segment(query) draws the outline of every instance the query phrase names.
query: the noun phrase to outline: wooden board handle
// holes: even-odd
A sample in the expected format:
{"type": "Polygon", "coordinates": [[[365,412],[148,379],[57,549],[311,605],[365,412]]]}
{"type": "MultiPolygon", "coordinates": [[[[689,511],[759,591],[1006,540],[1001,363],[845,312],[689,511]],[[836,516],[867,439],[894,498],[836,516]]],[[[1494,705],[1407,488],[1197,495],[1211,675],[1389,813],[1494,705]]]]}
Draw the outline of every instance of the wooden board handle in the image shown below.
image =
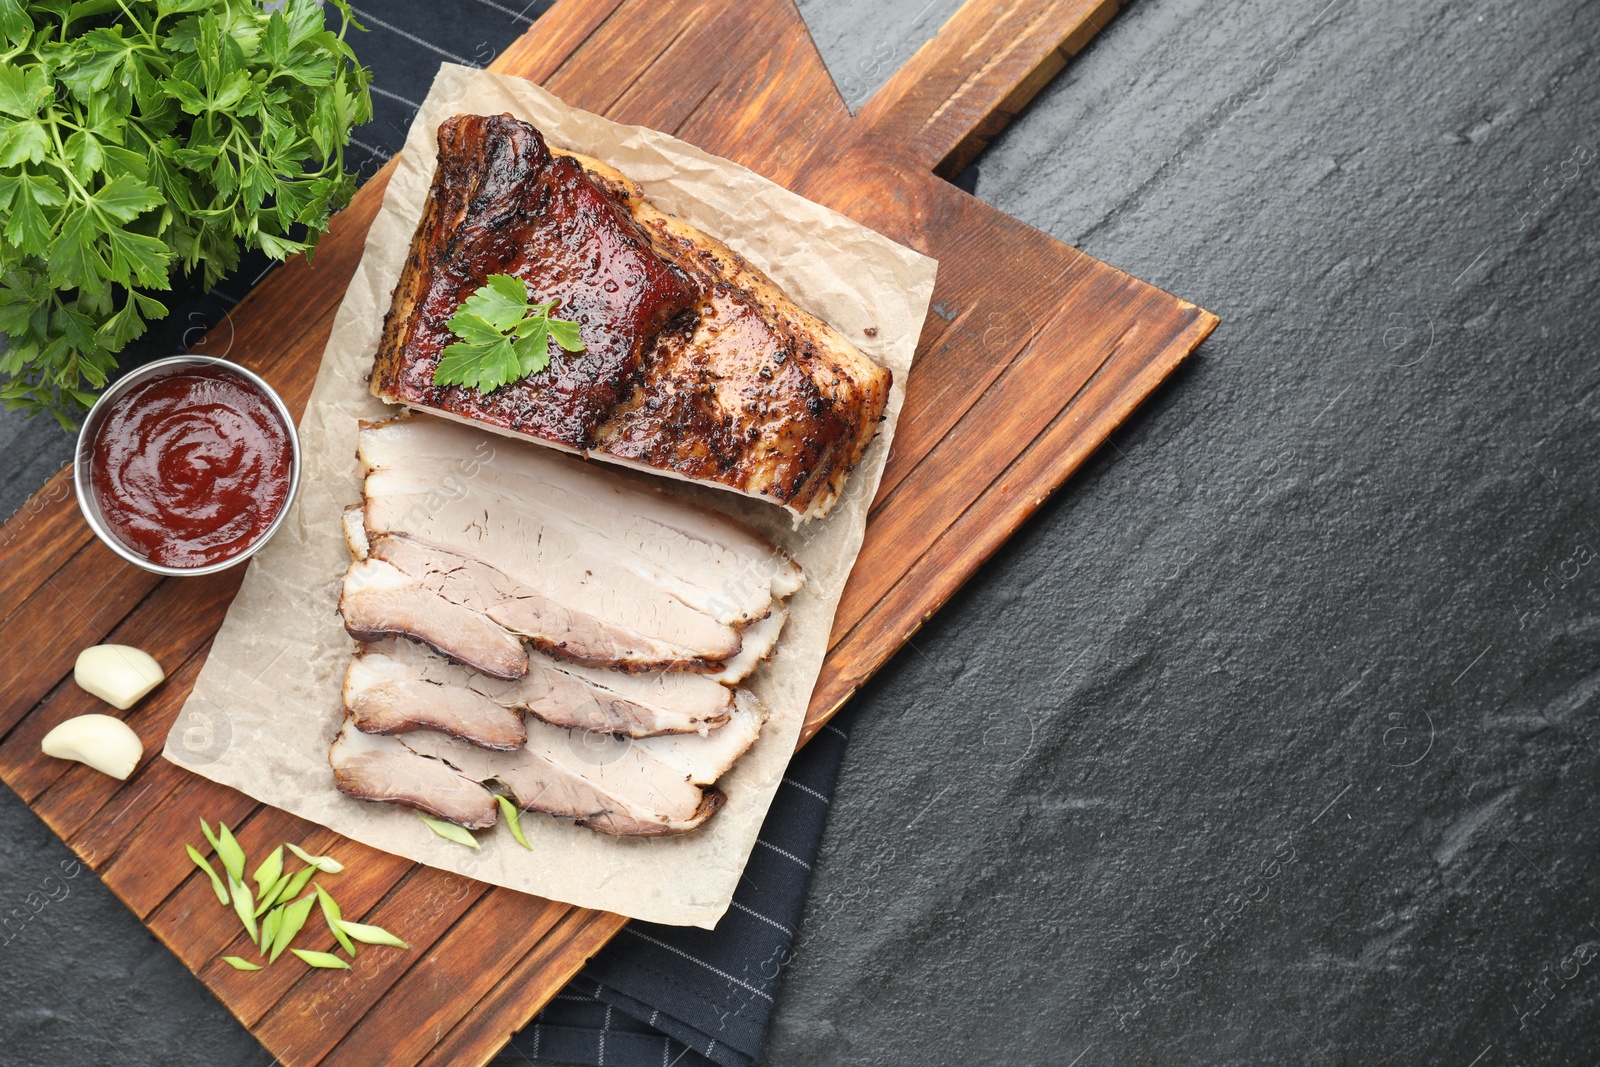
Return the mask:
{"type": "Polygon", "coordinates": [[[876,141],[895,156],[950,177],[969,164],[1010,121],[1120,9],[1120,0],[968,0],[864,106],[857,118],[872,126],[876,141]]]}

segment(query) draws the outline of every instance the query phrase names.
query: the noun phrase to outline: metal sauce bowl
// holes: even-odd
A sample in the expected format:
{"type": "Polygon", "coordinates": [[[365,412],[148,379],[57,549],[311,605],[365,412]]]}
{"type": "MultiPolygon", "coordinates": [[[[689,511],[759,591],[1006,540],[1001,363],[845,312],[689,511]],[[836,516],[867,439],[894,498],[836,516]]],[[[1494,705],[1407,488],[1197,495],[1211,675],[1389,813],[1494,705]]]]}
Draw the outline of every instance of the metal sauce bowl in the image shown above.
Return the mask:
{"type": "Polygon", "coordinates": [[[249,558],[269,540],[285,520],[295,500],[301,477],[301,452],[295,422],[278,393],[259,376],[234,362],[214,357],[186,354],[155,361],[129,372],[104,391],[83,422],[77,441],[74,466],[74,487],[80,511],[98,538],[121,558],[144,570],[167,576],[197,576],[223,571],[249,558]],[[158,564],[135,553],[106,525],[91,480],[91,465],[95,439],[112,406],[131,389],[149,381],[201,368],[221,369],[233,373],[248,382],[270,401],[287,432],[290,449],[290,484],[282,509],[267,529],[255,541],[232,557],[199,567],[174,567],[158,564]]]}

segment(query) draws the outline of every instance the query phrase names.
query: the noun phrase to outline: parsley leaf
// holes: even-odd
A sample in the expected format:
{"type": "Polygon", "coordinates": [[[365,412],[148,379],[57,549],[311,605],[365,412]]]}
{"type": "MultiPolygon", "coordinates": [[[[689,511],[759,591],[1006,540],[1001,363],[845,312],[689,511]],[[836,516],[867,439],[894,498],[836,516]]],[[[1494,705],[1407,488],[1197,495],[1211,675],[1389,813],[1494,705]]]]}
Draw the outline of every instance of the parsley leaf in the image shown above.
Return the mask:
{"type": "Polygon", "coordinates": [[[559,300],[531,303],[525,282],[508,274],[489,275],[485,284],[468,296],[447,324],[459,340],[445,347],[434,374],[435,385],[460,385],[488,393],[507,384],[542,371],[549,365],[551,340],[569,353],[583,350],[579,323],[550,317],[559,300]]]}

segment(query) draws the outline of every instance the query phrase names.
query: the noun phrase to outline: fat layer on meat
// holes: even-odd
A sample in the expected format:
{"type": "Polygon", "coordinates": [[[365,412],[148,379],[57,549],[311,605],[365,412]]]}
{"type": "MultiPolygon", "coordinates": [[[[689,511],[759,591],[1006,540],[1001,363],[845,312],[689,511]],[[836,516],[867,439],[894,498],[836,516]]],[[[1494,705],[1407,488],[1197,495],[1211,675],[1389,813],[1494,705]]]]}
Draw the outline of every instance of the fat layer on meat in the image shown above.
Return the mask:
{"type": "Polygon", "coordinates": [[[475,742],[483,727],[445,725],[470,714],[469,722],[500,721],[497,716],[525,711],[558,726],[639,737],[661,734],[712,732],[728,721],[735,707],[735,691],[705,675],[670,672],[635,674],[563,663],[534,652],[527,673],[515,680],[498,679],[451,661],[414,642],[387,638],[360,649],[346,680],[345,705],[354,715],[353,701],[359,696],[367,706],[384,705],[389,717],[412,723],[411,728],[434,728],[475,742]],[[369,698],[364,689],[386,685],[369,698]]]}
{"type": "Polygon", "coordinates": [[[350,635],[366,641],[388,635],[404,635],[424,641],[441,652],[480,671],[501,678],[520,678],[528,669],[528,652],[518,637],[480,611],[460,601],[451,601],[413,575],[404,572],[385,560],[369,558],[352,563],[345,573],[338,610],[350,635]]]}
{"type": "Polygon", "coordinates": [[[644,587],[665,592],[726,624],[740,625],[766,616],[772,602],[796,592],[803,578],[798,565],[764,538],[724,515],[669,496],[628,478],[550,451],[503,440],[485,448],[483,434],[426,416],[362,425],[357,451],[366,471],[366,531],[404,533],[498,563],[478,550],[507,553],[500,525],[523,532],[517,547],[531,543],[538,558],[562,559],[575,569],[595,558],[644,587]]]}
{"type": "Polygon", "coordinates": [[[716,787],[694,785],[682,769],[652,756],[641,742],[583,731],[567,730],[530,719],[528,745],[514,752],[492,752],[430,730],[398,736],[411,751],[445,762],[472,780],[497,783],[508,790],[517,806],[570,818],[597,831],[620,836],[654,836],[686,832],[699,826],[721,806],[724,796],[716,787]]]}
{"type": "MultiPolygon", "coordinates": [[[[397,658],[368,648],[353,657],[343,684],[343,705],[352,722],[363,732],[375,734],[401,733],[424,728],[438,730],[486,748],[504,750],[520,748],[527,740],[522,714],[487,698],[467,685],[452,684],[411,669],[397,658]]],[[[389,638],[381,643],[387,650],[408,646],[423,655],[433,655],[410,642],[389,638]]],[[[436,661],[464,675],[487,678],[433,656],[436,661]]]]}
{"type": "Polygon", "coordinates": [[[403,803],[472,829],[492,827],[497,819],[497,804],[482,784],[440,760],[429,758],[404,745],[395,737],[364,734],[347,719],[328,754],[337,786],[343,793],[374,801],[403,803]]]}

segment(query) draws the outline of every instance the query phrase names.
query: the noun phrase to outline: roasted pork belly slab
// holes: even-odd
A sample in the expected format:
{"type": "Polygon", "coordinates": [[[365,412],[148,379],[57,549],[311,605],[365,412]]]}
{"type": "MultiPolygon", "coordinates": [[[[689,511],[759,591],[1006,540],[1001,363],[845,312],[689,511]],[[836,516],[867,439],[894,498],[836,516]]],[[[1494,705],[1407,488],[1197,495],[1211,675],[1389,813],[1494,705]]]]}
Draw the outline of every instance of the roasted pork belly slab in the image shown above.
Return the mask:
{"type": "Polygon", "coordinates": [[[873,436],[889,399],[890,376],[828,325],[798,307],[776,284],[727,246],[651,205],[637,185],[603,163],[547,148],[538,130],[509,116],[456,116],[440,126],[438,171],[389,312],[373,371],[372,392],[382,398],[606,460],[736,491],[785,506],[800,520],[826,514],[873,436]],[[463,298],[495,272],[527,279],[537,300],[560,299],[559,316],[579,320],[585,352],[554,355],[549,368],[490,393],[433,385],[434,369],[451,336],[446,323],[463,298]]]}
{"type": "Polygon", "coordinates": [[[373,393],[387,399],[437,409],[573,450],[586,449],[609,411],[633,390],[645,351],[668,320],[694,303],[698,295],[688,278],[652,251],[628,213],[597,189],[572,160],[553,158],[536,128],[507,116],[458,116],[440,125],[438,169],[385,325],[372,380],[373,393]],[[485,395],[467,387],[434,385],[434,371],[445,346],[455,340],[447,324],[464,299],[496,272],[527,280],[539,300],[560,299],[559,317],[579,322],[585,350],[553,359],[546,370],[485,395]]]}

